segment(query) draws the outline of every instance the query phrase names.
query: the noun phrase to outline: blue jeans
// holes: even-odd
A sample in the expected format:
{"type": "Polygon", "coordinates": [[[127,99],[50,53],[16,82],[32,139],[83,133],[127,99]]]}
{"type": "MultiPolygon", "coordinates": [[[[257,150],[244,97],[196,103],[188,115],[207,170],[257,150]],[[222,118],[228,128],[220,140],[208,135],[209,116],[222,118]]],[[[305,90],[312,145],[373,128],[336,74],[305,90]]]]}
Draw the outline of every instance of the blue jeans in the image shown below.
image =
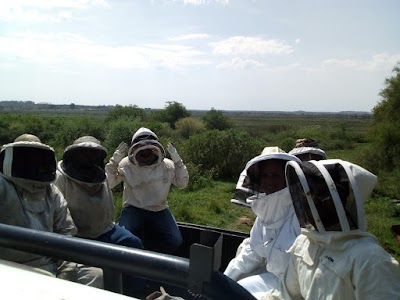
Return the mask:
{"type": "Polygon", "coordinates": [[[169,209],[165,209],[157,212],[137,208],[133,206],[130,206],[123,208],[119,221],[119,225],[124,227],[135,235],[141,236],[145,249],[161,253],[172,254],[179,248],[183,241],[181,233],[173,216],[169,209]]]}
{"type": "MultiPolygon", "coordinates": [[[[140,239],[124,228],[116,224],[113,229],[99,236],[95,240],[107,243],[119,245],[133,248],[142,249],[144,248],[141,239],[140,239]]],[[[136,297],[143,297],[145,290],[146,285],[146,281],[141,278],[123,274],[122,279],[123,289],[123,293],[126,295],[136,297]]]]}
{"type": "Polygon", "coordinates": [[[144,248],[141,239],[136,236],[129,231],[122,227],[118,225],[115,225],[113,229],[97,237],[96,240],[99,241],[113,244],[125,246],[139,249],[143,249],[144,248]]]}

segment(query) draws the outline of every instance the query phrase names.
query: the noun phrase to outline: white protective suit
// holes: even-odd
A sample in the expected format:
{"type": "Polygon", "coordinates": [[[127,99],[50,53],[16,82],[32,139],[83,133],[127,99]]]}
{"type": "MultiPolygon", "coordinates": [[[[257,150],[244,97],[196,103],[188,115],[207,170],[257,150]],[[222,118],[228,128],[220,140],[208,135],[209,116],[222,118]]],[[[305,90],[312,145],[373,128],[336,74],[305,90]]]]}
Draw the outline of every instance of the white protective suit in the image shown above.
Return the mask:
{"type": "MultiPolygon", "coordinates": [[[[134,163],[130,160],[129,155],[117,163],[112,157],[105,167],[110,187],[113,188],[123,181],[124,182],[123,199],[123,207],[132,206],[146,210],[157,212],[168,208],[167,197],[172,184],[181,189],[187,187],[189,179],[188,171],[181,159],[175,163],[170,159],[161,156],[158,162],[148,166],[140,166],[134,163]]],[[[147,135],[154,137],[154,140],[158,140],[157,134],[146,128],[141,128],[133,135],[132,142],[139,136],[147,135]]]]}
{"type": "MultiPolygon", "coordinates": [[[[274,193],[267,195],[265,193],[252,196],[247,199],[252,209],[257,216],[250,233],[250,238],[245,240],[242,244],[238,254],[229,264],[224,272],[225,275],[231,278],[239,283],[257,298],[260,294],[269,290],[278,285],[280,277],[286,269],[288,261],[288,255],[286,252],[300,232],[300,227],[294,212],[292,202],[288,188],[285,188],[274,193]],[[255,271],[261,274],[253,275],[255,271]]],[[[267,147],[263,152],[263,154],[254,158],[247,164],[244,172],[251,166],[264,160],[271,159],[281,159],[285,161],[292,160],[299,161],[296,157],[287,154],[276,147],[267,147]]],[[[241,176],[245,175],[242,171],[241,176]]]]}
{"type": "MultiPolygon", "coordinates": [[[[350,198],[337,201],[337,212],[342,230],[330,231],[324,221],[328,221],[334,212],[328,215],[324,215],[322,202],[330,201],[326,198],[321,201],[310,190],[305,179],[301,184],[304,189],[303,206],[307,203],[316,203],[308,210],[308,221],[311,217],[310,213],[316,216],[315,226],[306,225],[306,220],[301,217],[301,212],[297,213],[303,228],[289,251],[290,255],[289,265],[282,278],[281,286],[265,294],[261,299],[267,300],[274,299],[340,299],[346,300],[355,299],[359,300],[394,299],[400,299],[400,268],[398,262],[380,246],[376,238],[365,231],[364,213],[360,209],[369,197],[376,183],[376,176],[356,165],[338,160],[326,160],[312,163],[317,165],[320,170],[327,166],[334,164],[345,166],[351,189],[350,198]],[[358,211],[358,219],[351,217],[354,211],[358,211]],[[360,207],[355,207],[351,204],[353,200],[360,207]],[[341,213],[342,208],[347,214],[341,213]],[[341,202],[345,203],[340,209],[341,202]]],[[[335,191],[339,181],[330,179],[329,174],[324,175],[333,199],[338,195],[335,191]]],[[[298,166],[294,166],[299,177],[305,178],[298,166]]],[[[288,180],[289,188],[292,183],[288,180]]]]}
{"type": "Polygon", "coordinates": [[[357,230],[350,233],[336,232],[328,232],[321,234],[312,230],[302,229],[302,233],[297,239],[289,251],[291,255],[288,269],[283,282],[285,288],[278,289],[261,299],[337,299],[346,300],[355,299],[359,300],[400,299],[400,268],[398,262],[383,249],[373,235],[357,230]]]}
{"type": "MultiPolygon", "coordinates": [[[[27,228],[48,232],[53,232],[68,236],[73,236],[76,232],[76,228],[67,207],[67,203],[57,187],[50,182],[40,182],[24,178],[14,177],[13,162],[16,158],[13,154],[13,148],[33,148],[42,149],[49,152],[55,152],[52,148],[39,142],[21,141],[4,145],[1,150],[3,155],[2,167],[0,175],[0,222],[6,224],[27,228]]],[[[0,248],[0,258],[6,260],[24,264],[51,272],[55,276],[57,272],[57,260],[53,258],[5,248],[0,248]]]]}
{"type": "MultiPolygon", "coordinates": [[[[63,161],[60,161],[57,166],[57,178],[55,183],[68,201],[68,206],[71,212],[72,217],[78,229],[77,237],[94,239],[114,228],[114,206],[113,195],[106,179],[93,183],[84,182],[70,176],[63,170],[63,161]]],[[[87,141],[68,146],[65,151],[66,152],[82,147],[97,149],[104,152],[106,156],[106,149],[98,143],[87,141]]]]}

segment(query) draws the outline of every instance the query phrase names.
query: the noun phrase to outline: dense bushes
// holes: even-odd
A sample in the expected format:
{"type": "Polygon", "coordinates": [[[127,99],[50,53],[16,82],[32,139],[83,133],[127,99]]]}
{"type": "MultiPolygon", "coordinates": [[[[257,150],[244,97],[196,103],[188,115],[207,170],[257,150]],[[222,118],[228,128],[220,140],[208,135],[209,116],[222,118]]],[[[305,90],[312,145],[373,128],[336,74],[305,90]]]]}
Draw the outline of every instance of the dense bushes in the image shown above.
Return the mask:
{"type": "Polygon", "coordinates": [[[28,114],[2,114],[0,121],[0,144],[12,142],[19,135],[23,133],[31,133],[37,135],[44,142],[55,148],[58,158],[60,158],[66,146],[82,135],[92,135],[99,139],[107,149],[110,157],[119,143],[123,141],[129,144],[135,131],[141,127],[147,127],[154,131],[160,138],[161,143],[165,146],[169,142],[173,142],[190,170],[190,182],[189,189],[193,190],[212,185],[212,180],[227,180],[235,182],[249,159],[261,153],[262,149],[267,146],[278,146],[286,151],[290,151],[298,138],[308,137],[315,138],[319,141],[321,148],[327,150],[352,149],[353,144],[365,141],[361,133],[356,134],[348,129],[345,123],[337,125],[340,120],[335,120],[336,124],[329,131],[326,126],[318,124],[304,125],[300,122],[290,122],[287,116],[283,117],[285,124],[273,124],[267,115],[257,120],[268,122],[256,124],[258,135],[254,135],[254,119],[248,117],[248,122],[253,124],[247,127],[245,122],[240,128],[231,120],[221,112],[213,109],[206,113],[196,117],[190,116],[182,104],[171,101],[164,109],[157,112],[149,112],[134,106],[123,107],[117,106],[109,111],[107,115],[102,114],[70,112],[66,114],[54,112],[50,115],[41,112],[40,115],[28,114]]]}
{"type": "Polygon", "coordinates": [[[384,87],[380,92],[381,100],[373,109],[373,122],[370,128],[370,135],[372,144],[368,152],[363,154],[363,163],[369,166],[371,171],[377,174],[379,178],[378,192],[385,195],[397,198],[400,196],[400,185],[398,184],[400,177],[400,117],[400,63],[393,69],[394,75],[386,79],[384,87]]]}
{"type": "Polygon", "coordinates": [[[202,172],[206,172],[213,169],[214,178],[232,180],[237,179],[238,175],[243,169],[248,160],[259,154],[263,148],[261,141],[253,138],[246,132],[233,129],[225,131],[212,130],[190,137],[186,143],[182,153],[186,159],[194,164],[199,166],[202,172]]]}

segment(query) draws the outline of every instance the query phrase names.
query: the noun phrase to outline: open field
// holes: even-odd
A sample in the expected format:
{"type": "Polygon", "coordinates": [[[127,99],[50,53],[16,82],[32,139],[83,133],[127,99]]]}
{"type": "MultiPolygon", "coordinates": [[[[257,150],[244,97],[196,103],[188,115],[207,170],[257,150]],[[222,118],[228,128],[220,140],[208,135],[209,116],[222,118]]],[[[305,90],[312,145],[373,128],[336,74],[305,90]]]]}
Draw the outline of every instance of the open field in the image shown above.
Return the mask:
{"type": "MultiPolygon", "coordinates": [[[[235,127],[247,132],[264,146],[279,146],[287,151],[292,148],[296,139],[306,137],[317,139],[329,158],[339,158],[358,163],[359,154],[367,148],[369,144],[368,129],[372,119],[368,117],[341,115],[333,115],[259,114],[228,114],[235,127]]],[[[39,135],[45,143],[48,143],[56,149],[57,157],[61,157],[64,147],[81,135],[93,135],[100,138],[108,137],[112,123],[105,122],[107,114],[101,111],[79,110],[80,111],[69,110],[65,111],[44,111],[36,112],[12,113],[0,112],[0,144],[10,142],[21,133],[30,132],[39,135]]],[[[192,190],[182,190],[172,189],[169,198],[171,208],[178,221],[193,223],[249,232],[255,216],[250,209],[237,206],[229,202],[233,194],[236,181],[206,180],[205,186],[192,190]]],[[[400,224],[400,216],[399,209],[384,195],[374,195],[371,200],[366,203],[366,213],[369,225],[369,231],[377,236],[384,247],[400,261],[400,248],[390,231],[390,227],[395,224],[400,224]]],[[[114,191],[116,203],[116,221],[121,207],[121,189],[114,191]]],[[[163,139],[171,139],[175,140],[180,137],[174,130],[170,129],[163,133],[163,139]]],[[[122,127],[128,130],[126,140],[138,128],[122,127]]],[[[140,126],[152,126],[145,120],[140,126]]],[[[186,139],[182,138],[180,143],[184,148],[186,139]]],[[[197,175],[192,172],[191,181],[195,180],[197,175]]],[[[187,164],[191,162],[182,157],[187,164]]],[[[113,151],[110,147],[109,157],[113,151]]],[[[121,139],[117,137],[117,145],[121,139]]]]}

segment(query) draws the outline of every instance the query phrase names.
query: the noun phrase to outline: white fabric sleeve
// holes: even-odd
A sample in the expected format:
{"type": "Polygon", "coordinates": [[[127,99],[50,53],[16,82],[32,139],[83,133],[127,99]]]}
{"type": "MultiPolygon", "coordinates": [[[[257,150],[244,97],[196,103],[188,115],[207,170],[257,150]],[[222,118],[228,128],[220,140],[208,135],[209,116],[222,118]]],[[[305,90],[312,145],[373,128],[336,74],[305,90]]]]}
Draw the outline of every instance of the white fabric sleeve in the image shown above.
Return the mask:
{"type": "Polygon", "coordinates": [[[356,260],[354,264],[352,281],[355,288],[355,300],[390,299],[400,299],[400,267],[398,262],[380,246],[376,244],[371,247],[361,250],[365,253],[358,253],[356,260]]]}
{"type": "Polygon", "coordinates": [[[115,162],[111,159],[106,165],[105,167],[105,171],[107,176],[107,180],[109,185],[111,189],[113,188],[123,181],[124,177],[123,176],[120,172],[118,168],[119,166],[119,164],[115,162]]]}
{"type": "Polygon", "coordinates": [[[251,230],[250,235],[250,241],[242,244],[238,247],[242,247],[241,251],[238,254],[235,258],[231,260],[224,272],[225,275],[236,281],[243,275],[247,274],[262,266],[266,267],[265,263],[265,259],[257,254],[253,249],[253,245],[256,245],[262,243],[262,230],[261,225],[257,218],[251,230]]]}
{"type": "Polygon", "coordinates": [[[179,189],[183,189],[186,188],[189,182],[189,174],[187,168],[183,162],[184,161],[180,160],[176,163],[173,163],[172,160],[166,159],[167,160],[174,164],[174,176],[172,182],[172,184],[179,188],[179,189]]]}
{"type": "Polygon", "coordinates": [[[51,185],[53,195],[55,204],[55,208],[53,228],[54,232],[60,234],[69,236],[73,236],[77,234],[77,229],[74,223],[69,210],[67,206],[67,203],[62,194],[55,185],[51,185]]]}

